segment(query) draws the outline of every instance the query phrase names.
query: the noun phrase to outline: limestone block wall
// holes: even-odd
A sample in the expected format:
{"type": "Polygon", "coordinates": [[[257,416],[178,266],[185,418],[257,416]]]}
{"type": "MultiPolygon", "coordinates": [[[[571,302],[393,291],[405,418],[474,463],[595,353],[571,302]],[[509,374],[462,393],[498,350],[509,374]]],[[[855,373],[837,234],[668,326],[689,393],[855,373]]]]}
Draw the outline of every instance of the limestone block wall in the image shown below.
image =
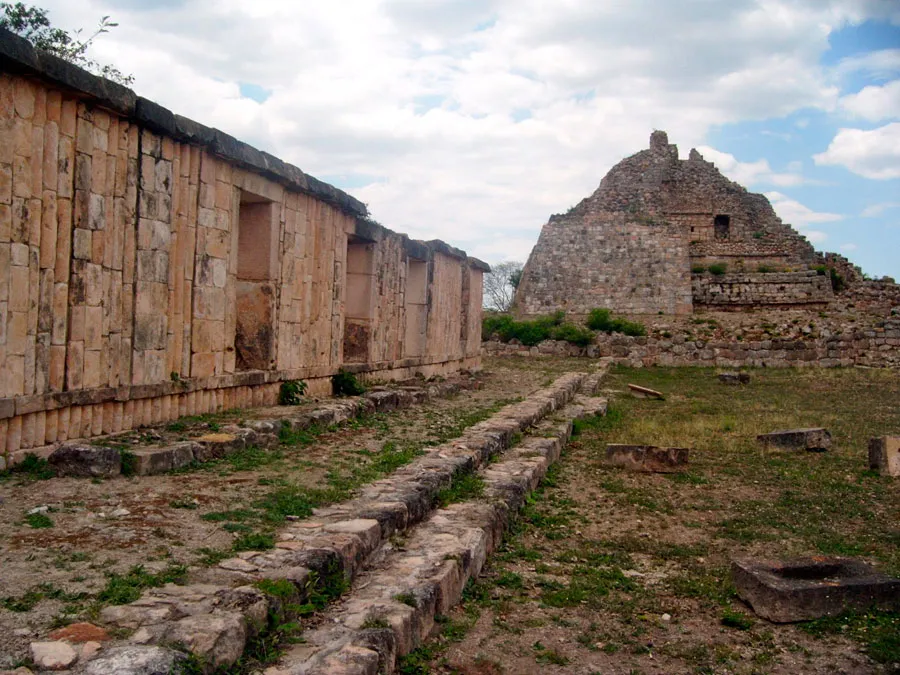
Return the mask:
{"type": "Polygon", "coordinates": [[[525,267],[516,296],[516,312],[524,316],[546,314],[560,309],[571,314],[586,314],[593,308],[604,307],[628,314],[682,314],[691,312],[691,295],[688,241],[679,228],[666,223],[642,222],[621,213],[588,210],[552,218],[542,231],[538,242],[525,267]]]}
{"type": "Polygon", "coordinates": [[[47,453],[59,442],[125,430],[186,415],[276,402],[282,380],[307,379],[312,393],[330,393],[330,376],[344,365],[366,377],[388,378],[440,373],[477,365],[481,315],[469,289],[479,288],[486,265],[441,242],[416,242],[369,221],[362,203],[281,161],[232,138],[174,114],[124,88],[35,50],[18,37],[0,30],[0,469],[30,452],[47,453]],[[349,247],[361,244],[369,250],[368,296],[347,298],[355,277],[348,264],[349,247]],[[367,333],[360,359],[347,359],[348,306],[363,303],[367,333]],[[407,350],[407,280],[411,263],[419,264],[413,296],[420,344],[407,350]]]}
{"type": "Polygon", "coordinates": [[[599,334],[594,344],[582,349],[569,343],[546,341],[532,347],[495,342],[484,342],[485,354],[535,356],[554,354],[597,358],[610,357],[619,363],[635,366],[712,366],[732,368],[745,366],[760,367],[839,367],[860,366],[900,369],[900,319],[888,319],[875,328],[850,329],[834,335],[797,340],[722,341],[700,340],[689,340],[682,336],[663,339],[651,337],[631,337],[618,334],[599,334]]]}
{"type": "Polygon", "coordinates": [[[693,306],[721,309],[738,308],[750,306],[779,306],[784,307],[824,305],[834,299],[830,278],[813,271],[794,273],[724,274],[723,275],[701,274],[692,274],[693,306]]]}

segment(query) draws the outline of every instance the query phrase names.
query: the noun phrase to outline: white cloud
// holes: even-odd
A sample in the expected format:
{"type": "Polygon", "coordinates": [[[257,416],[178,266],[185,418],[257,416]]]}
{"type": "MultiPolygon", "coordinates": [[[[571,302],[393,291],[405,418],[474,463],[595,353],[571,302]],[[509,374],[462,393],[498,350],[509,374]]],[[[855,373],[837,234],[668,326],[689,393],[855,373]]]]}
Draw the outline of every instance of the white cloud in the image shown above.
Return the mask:
{"type": "Polygon", "coordinates": [[[876,122],[887,119],[900,118],[900,80],[894,80],[883,86],[867,86],[857,93],[848,95],[840,98],[839,106],[853,116],[876,122]]]}
{"type": "MultiPolygon", "coordinates": [[[[198,0],[44,0],[59,25],[73,29],[109,13],[121,26],[97,40],[94,56],[135,74],[138,92],[200,122],[223,129],[318,176],[372,176],[373,183],[349,191],[371,205],[374,216],[390,228],[424,238],[441,237],[483,258],[524,258],[549,214],[563,211],[594,190],[604,174],[618,160],[645,147],[652,128],[666,129],[683,150],[703,143],[711,127],[746,120],[764,120],[805,109],[834,110],[839,101],[834,75],[819,64],[831,31],[849,23],[893,16],[893,0],[732,0],[725,2],[606,3],[587,0],[432,0],[343,0],[329,4],[275,0],[203,2],[198,0]],[[257,85],[273,92],[262,104],[240,96],[238,82],[257,85]]],[[[775,172],[764,158],[747,163],[710,149],[705,152],[735,181],[788,187],[804,181],[797,167],[775,172]]],[[[900,50],[885,50],[876,57],[844,61],[843,70],[890,69],[900,50]]]]}
{"type": "Polygon", "coordinates": [[[854,251],[858,248],[857,244],[853,243],[845,243],[839,247],[841,252],[849,253],[854,251]]]}
{"type": "Polygon", "coordinates": [[[765,193],[777,214],[783,221],[792,225],[812,243],[820,243],[827,239],[827,234],[819,230],[809,229],[809,224],[833,222],[843,219],[843,215],[824,212],[817,212],[778,191],[772,191],[765,193]]]}
{"type": "Polygon", "coordinates": [[[825,152],[814,155],[815,164],[843,166],[854,173],[870,179],[883,180],[900,178],[900,123],[892,123],[872,130],[865,130],[850,128],[840,129],[825,152]]]}
{"type": "Polygon", "coordinates": [[[800,173],[801,166],[796,163],[790,163],[788,172],[779,173],[772,170],[767,160],[761,159],[751,162],[742,162],[738,160],[732,154],[720,151],[708,146],[700,146],[698,150],[706,160],[713,162],[720,171],[728,178],[742,185],[750,185],[769,184],[783,187],[800,185],[805,182],[804,178],[800,173]]]}
{"type": "Polygon", "coordinates": [[[896,208],[900,208],[900,202],[883,202],[868,206],[860,213],[860,217],[869,218],[879,217],[880,216],[890,209],[896,208]]]}
{"type": "Polygon", "coordinates": [[[878,79],[889,79],[893,75],[900,72],[900,49],[885,49],[868,52],[864,52],[844,59],[838,64],[836,70],[837,74],[845,76],[854,73],[861,72],[878,79]]]}

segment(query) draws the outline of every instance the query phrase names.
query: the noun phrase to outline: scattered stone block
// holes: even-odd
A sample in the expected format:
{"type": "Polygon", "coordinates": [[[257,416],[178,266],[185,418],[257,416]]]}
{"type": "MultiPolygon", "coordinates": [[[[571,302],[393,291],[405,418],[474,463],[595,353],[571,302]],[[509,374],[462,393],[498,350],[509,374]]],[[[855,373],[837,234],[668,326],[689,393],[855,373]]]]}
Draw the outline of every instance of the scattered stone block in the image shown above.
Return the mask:
{"type": "Polygon", "coordinates": [[[176,665],[187,657],[184,654],[171,649],[154,646],[123,646],[109,649],[88,663],[84,671],[86,675],[168,675],[175,670],[176,665]]]}
{"type": "Polygon", "coordinates": [[[652,398],[660,400],[665,400],[664,395],[658,391],[633,384],[627,384],[632,394],[638,397],[645,398],[652,398]]]}
{"type": "Polygon", "coordinates": [[[734,385],[749,384],[750,380],[750,376],[749,373],[741,372],[725,372],[718,375],[719,381],[725,384],[734,385]]]}
{"type": "Polygon", "coordinates": [[[807,428],[772,432],[758,435],[757,439],[762,445],[764,450],[776,450],[797,451],[802,450],[820,452],[830,450],[832,443],[831,433],[823,428],[807,428]]]}
{"type": "Polygon", "coordinates": [[[164,447],[148,448],[135,448],[132,452],[135,458],[135,473],[139,476],[160,474],[189,465],[195,460],[194,451],[198,445],[191,441],[186,441],[164,447]]]}
{"type": "Polygon", "coordinates": [[[51,670],[63,670],[69,668],[78,659],[78,654],[72,646],[65,642],[59,641],[48,641],[44,642],[34,642],[30,644],[32,659],[35,665],[42,669],[51,670]]]}
{"type": "Polygon", "coordinates": [[[752,606],[755,613],[771,622],[782,623],[811,620],[827,616],[836,616],[848,610],[862,611],[875,608],[891,611],[900,611],[900,579],[892,578],[878,572],[868,564],[854,559],[817,556],[782,562],[737,559],[732,561],[732,578],[740,598],[752,606]]]}
{"type": "Polygon", "coordinates": [[[670,473],[681,471],[685,469],[688,463],[689,448],[661,447],[647,445],[607,444],[606,460],[613,465],[641,472],[670,473]]]}
{"type": "Polygon", "coordinates": [[[885,436],[870,439],[868,448],[869,452],[869,465],[872,470],[877,470],[880,474],[885,476],[900,477],[900,436],[885,436]]]}
{"type": "Polygon", "coordinates": [[[73,443],[65,443],[53,451],[48,458],[49,463],[55,467],[59,475],[81,477],[111,477],[121,474],[121,457],[119,449],[73,443]]]}

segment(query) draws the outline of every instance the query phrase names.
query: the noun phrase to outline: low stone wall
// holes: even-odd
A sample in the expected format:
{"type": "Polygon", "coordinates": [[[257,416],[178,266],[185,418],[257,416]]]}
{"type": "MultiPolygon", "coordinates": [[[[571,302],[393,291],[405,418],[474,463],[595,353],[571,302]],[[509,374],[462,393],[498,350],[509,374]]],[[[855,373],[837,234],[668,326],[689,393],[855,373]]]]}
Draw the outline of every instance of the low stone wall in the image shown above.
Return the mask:
{"type": "Polygon", "coordinates": [[[715,275],[711,274],[692,274],[692,291],[694,306],[720,309],[768,306],[785,307],[817,305],[824,305],[831,301],[834,296],[829,278],[813,271],[790,273],[746,273],[715,275]]]}
{"type": "Polygon", "coordinates": [[[610,357],[620,363],[639,366],[662,366],[777,367],[810,366],[826,367],[859,366],[900,368],[900,319],[892,319],[875,328],[801,340],[721,341],[688,340],[679,336],[664,339],[649,337],[631,337],[617,334],[598,336],[596,343],[584,348],[558,341],[545,341],[534,347],[489,341],[483,343],[483,354],[488,355],[512,355],[535,356],[549,355],[584,356],[595,358],[610,357]]]}

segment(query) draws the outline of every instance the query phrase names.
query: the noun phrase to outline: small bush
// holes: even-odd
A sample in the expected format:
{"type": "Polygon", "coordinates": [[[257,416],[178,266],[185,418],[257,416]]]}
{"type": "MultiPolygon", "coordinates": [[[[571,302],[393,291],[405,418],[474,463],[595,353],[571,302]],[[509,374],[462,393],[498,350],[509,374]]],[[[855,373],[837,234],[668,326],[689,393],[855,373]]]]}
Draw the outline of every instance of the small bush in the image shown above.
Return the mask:
{"type": "Polygon", "coordinates": [[[759,273],[772,273],[776,271],[773,267],[762,264],[758,266],[757,271],[759,273]]]}
{"type": "Polygon", "coordinates": [[[691,272],[695,274],[701,274],[705,272],[706,271],[706,267],[702,265],[693,265],[691,268],[691,272]]]}
{"type": "Polygon", "coordinates": [[[591,330],[574,325],[570,323],[564,323],[552,329],[551,334],[552,339],[566,341],[581,347],[585,347],[594,341],[595,335],[591,330]]]}
{"type": "Polygon", "coordinates": [[[709,266],[708,271],[713,275],[717,276],[725,274],[728,266],[724,263],[716,263],[709,266]]]}
{"type": "Polygon", "coordinates": [[[612,318],[610,310],[602,308],[596,308],[590,311],[586,324],[587,323],[588,328],[608,333],[619,332],[631,336],[642,336],[646,335],[646,329],[644,325],[640,323],[628,321],[620,318],[612,318]]]}
{"type": "Polygon", "coordinates": [[[559,311],[551,315],[530,320],[517,321],[511,315],[495,315],[487,316],[483,319],[482,334],[487,337],[496,336],[503,342],[509,342],[514,339],[528,346],[533,346],[547,339],[551,339],[554,329],[564,324],[565,316],[564,312],[559,311]]]}
{"type": "Polygon", "coordinates": [[[307,389],[307,383],[301,380],[288,380],[281,383],[279,394],[279,405],[284,405],[288,406],[295,405],[299,405],[307,389]]]}
{"type": "Polygon", "coordinates": [[[359,382],[355,375],[342,369],[340,369],[332,378],[333,395],[338,396],[355,396],[363,394],[366,390],[364,386],[359,382]]]}
{"type": "Polygon", "coordinates": [[[590,311],[586,323],[587,327],[591,329],[606,332],[611,332],[612,319],[610,310],[603,308],[595,308],[590,311]]]}

